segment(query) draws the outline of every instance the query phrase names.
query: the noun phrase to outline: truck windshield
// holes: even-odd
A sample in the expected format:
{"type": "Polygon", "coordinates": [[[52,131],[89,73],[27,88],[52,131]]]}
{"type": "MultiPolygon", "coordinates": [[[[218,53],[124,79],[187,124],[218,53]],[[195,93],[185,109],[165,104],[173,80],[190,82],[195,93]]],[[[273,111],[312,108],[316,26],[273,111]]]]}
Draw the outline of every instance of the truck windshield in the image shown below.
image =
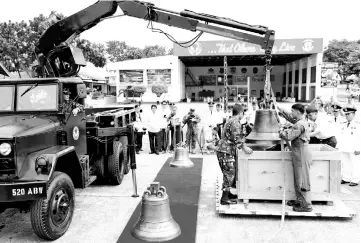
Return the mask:
{"type": "Polygon", "coordinates": [[[25,95],[21,96],[29,87],[33,86],[33,83],[28,85],[18,85],[17,89],[17,108],[16,106],[17,111],[28,111],[51,110],[57,110],[57,106],[58,94],[57,85],[50,84],[46,85],[39,85],[33,89],[29,90],[25,95]]]}
{"type": "Polygon", "coordinates": [[[13,111],[14,107],[14,95],[15,87],[13,86],[0,86],[0,112],[3,111],[13,111]]]}

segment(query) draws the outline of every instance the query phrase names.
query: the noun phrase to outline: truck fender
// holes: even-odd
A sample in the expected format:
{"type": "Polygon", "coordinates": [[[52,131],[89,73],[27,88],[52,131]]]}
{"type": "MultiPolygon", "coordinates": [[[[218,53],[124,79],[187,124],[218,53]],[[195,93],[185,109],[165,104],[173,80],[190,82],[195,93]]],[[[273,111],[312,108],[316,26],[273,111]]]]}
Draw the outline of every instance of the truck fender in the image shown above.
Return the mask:
{"type": "Polygon", "coordinates": [[[52,175],[54,171],[59,171],[67,174],[71,178],[73,182],[75,187],[82,187],[83,184],[82,169],[81,165],[75,150],[74,146],[52,146],[52,147],[32,153],[28,154],[25,159],[24,163],[19,174],[19,180],[43,180],[48,181],[52,175]],[[38,164],[42,164],[42,168],[38,170],[35,168],[39,168],[38,164]],[[44,166],[44,161],[46,161],[46,166],[44,166]],[[38,162],[41,160],[43,163],[38,162]]]}

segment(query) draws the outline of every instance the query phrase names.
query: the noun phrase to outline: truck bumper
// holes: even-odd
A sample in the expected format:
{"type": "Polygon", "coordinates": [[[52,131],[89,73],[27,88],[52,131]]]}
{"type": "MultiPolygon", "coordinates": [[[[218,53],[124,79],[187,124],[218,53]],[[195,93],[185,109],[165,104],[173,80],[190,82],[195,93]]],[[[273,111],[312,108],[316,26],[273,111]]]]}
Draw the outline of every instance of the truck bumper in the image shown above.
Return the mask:
{"type": "Polygon", "coordinates": [[[46,198],[47,194],[47,182],[45,181],[36,181],[32,182],[0,182],[0,202],[9,202],[24,201],[40,199],[46,198]]]}

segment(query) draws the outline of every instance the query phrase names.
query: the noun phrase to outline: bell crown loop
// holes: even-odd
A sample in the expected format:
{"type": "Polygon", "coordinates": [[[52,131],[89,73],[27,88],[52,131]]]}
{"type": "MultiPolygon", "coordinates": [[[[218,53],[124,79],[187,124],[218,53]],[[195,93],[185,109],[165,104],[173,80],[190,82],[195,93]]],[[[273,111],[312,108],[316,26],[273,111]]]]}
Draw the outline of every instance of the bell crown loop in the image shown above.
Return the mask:
{"type": "Polygon", "coordinates": [[[160,183],[158,182],[152,182],[148,188],[147,186],[147,190],[144,191],[143,198],[149,201],[162,201],[168,198],[168,196],[166,192],[166,188],[164,186],[160,186],[160,183]]]}

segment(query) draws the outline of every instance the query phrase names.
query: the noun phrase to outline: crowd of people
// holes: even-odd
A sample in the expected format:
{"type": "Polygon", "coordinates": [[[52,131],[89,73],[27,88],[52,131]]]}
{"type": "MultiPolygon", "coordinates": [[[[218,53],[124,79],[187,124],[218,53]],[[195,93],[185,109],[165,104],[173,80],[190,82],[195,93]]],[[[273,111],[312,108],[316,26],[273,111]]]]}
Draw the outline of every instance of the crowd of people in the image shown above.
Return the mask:
{"type": "Polygon", "coordinates": [[[291,111],[287,111],[271,101],[270,104],[255,101],[248,105],[239,101],[233,106],[229,105],[225,112],[222,105],[208,102],[208,110],[200,116],[192,107],[187,114],[178,114],[176,104],[162,101],[159,108],[156,104],[151,106],[152,113],[147,118],[143,117],[141,109],[137,105],[137,121],[135,125],[136,133],[136,152],[142,151],[142,137],[147,129],[150,142],[150,154],[157,154],[172,151],[183,142],[183,126],[186,126],[185,143],[189,149],[190,153],[195,154],[197,145],[203,153],[216,153],[223,176],[223,192],[220,204],[232,204],[237,197],[231,193],[230,189],[235,186],[235,178],[236,148],[240,149],[247,153],[254,152],[245,144],[245,139],[252,131],[255,122],[257,110],[266,108],[276,110],[280,116],[279,137],[291,143],[288,150],[292,152],[295,181],[296,200],[292,200],[286,203],[296,211],[303,212],[312,212],[312,207],[310,195],[310,167],[312,163],[312,154],[307,144],[324,144],[342,152],[342,179],[341,184],[349,184],[349,186],[357,186],[360,181],[359,151],[358,144],[360,137],[360,124],[355,118],[357,109],[350,96],[346,105],[342,105],[332,98],[326,102],[317,97],[307,105],[299,104],[293,104],[291,111]]]}

